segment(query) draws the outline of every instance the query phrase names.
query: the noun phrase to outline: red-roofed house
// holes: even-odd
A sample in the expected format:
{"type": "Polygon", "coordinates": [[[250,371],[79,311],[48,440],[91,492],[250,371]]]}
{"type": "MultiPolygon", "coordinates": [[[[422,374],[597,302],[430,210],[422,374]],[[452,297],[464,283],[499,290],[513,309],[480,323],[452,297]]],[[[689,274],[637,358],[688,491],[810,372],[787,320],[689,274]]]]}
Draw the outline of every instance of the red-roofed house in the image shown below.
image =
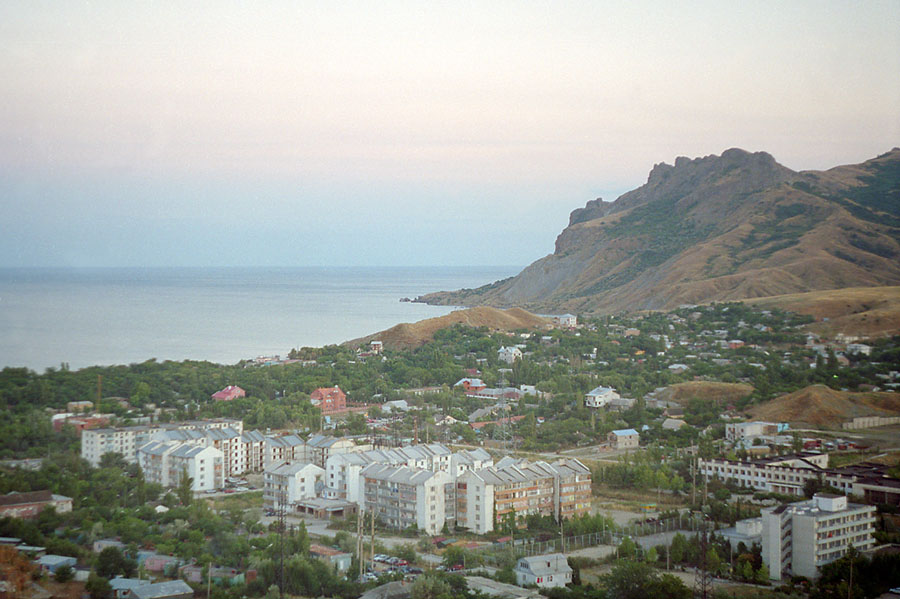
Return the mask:
{"type": "Polygon", "coordinates": [[[238,398],[246,397],[246,393],[241,387],[230,385],[220,391],[211,395],[212,400],[217,401],[229,401],[238,398]]]}
{"type": "Polygon", "coordinates": [[[49,506],[54,507],[58,513],[72,512],[72,498],[54,494],[49,490],[43,490],[22,493],[12,492],[5,495],[0,495],[0,517],[9,517],[25,519],[30,519],[35,517],[44,509],[49,506]]]}
{"type": "Polygon", "coordinates": [[[346,410],[346,396],[342,390],[337,386],[330,388],[319,388],[313,391],[310,396],[310,401],[315,405],[319,406],[323,414],[331,414],[341,412],[346,410]]]}

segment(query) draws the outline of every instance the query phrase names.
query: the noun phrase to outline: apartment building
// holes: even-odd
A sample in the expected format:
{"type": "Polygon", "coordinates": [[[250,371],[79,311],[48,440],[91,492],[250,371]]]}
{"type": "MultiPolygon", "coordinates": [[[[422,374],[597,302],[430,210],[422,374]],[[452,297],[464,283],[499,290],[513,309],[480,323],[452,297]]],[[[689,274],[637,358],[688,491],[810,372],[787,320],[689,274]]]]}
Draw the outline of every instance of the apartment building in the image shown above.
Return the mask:
{"type": "Polygon", "coordinates": [[[700,459],[698,472],[709,478],[715,478],[758,490],[800,496],[804,495],[804,485],[811,480],[819,480],[840,490],[844,493],[862,496],[869,502],[900,505],[900,480],[890,475],[886,466],[873,463],[863,463],[837,468],[827,468],[828,454],[800,452],[795,454],[758,459],[739,461],[720,459],[700,459]]]}
{"type": "Polygon", "coordinates": [[[874,547],[875,542],[873,537],[876,507],[872,506],[848,503],[846,496],[818,493],[811,500],[764,509],[762,513],[762,557],[770,572],[770,579],[778,580],[787,575],[796,575],[814,578],[819,574],[819,568],[842,557],[851,545],[861,551],[874,547]]]}
{"type": "Polygon", "coordinates": [[[640,435],[635,429],[619,429],[610,432],[608,435],[608,441],[613,448],[619,450],[637,449],[639,447],[640,435]]]}
{"type": "Polygon", "coordinates": [[[165,487],[173,488],[179,486],[184,472],[192,479],[192,491],[198,492],[224,488],[224,453],[215,447],[177,441],[151,441],[140,448],[138,452],[138,460],[147,482],[157,483],[165,487]]]}
{"type": "Polygon", "coordinates": [[[504,458],[496,466],[464,472],[456,481],[456,525],[480,534],[491,532],[496,524],[512,514],[520,525],[525,516],[536,514],[567,518],[585,513],[589,510],[591,477],[590,470],[576,459],[561,460],[555,463],[518,461],[504,458]]]}
{"type": "Polygon", "coordinates": [[[279,436],[267,436],[264,441],[264,458],[263,468],[275,463],[285,462],[306,461],[307,456],[306,443],[303,439],[298,436],[293,434],[279,436]]]}
{"type": "Polygon", "coordinates": [[[405,529],[414,526],[430,535],[437,534],[444,526],[446,519],[445,487],[450,481],[450,474],[440,471],[417,470],[404,466],[396,466],[380,464],[370,464],[360,474],[362,493],[362,506],[366,512],[373,513],[387,526],[398,529],[405,529]]]}
{"type": "MultiPolygon", "coordinates": [[[[86,429],[81,434],[81,457],[97,468],[104,453],[119,453],[129,463],[137,463],[137,450],[163,432],[182,431],[197,431],[201,433],[212,429],[232,428],[240,434],[243,430],[243,421],[228,419],[215,419],[211,420],[190,421],[177,424],[148,425],[125,427],[86,429]]],[[[172,436],[167,440],[178,440],[177,436],[172,436]]],[[[187,436],[183,440],[190,440],[187,436]]]]}
{"type": "Polygon", "coordinates": [[[758,421],[753,422],[731,423],[726,423],[726,440],[733,442],[765,436],[774,436],[786,431],[790,428],[788,423],[777,423],[758,421]]]}
{"type": "Polygon", "coordinates": [[[324,469],[328,458],[332,455],[369,449],[372,447],[357,446],[351,439],[345,438],[337,438],[330,436],[317,434],[310,437],[306,442],[306,450],[305,461],[311,462],[324,469]]]}
{"type": "Polygon", "coordinates": [[[265,507],[272,509],[280,509],[283,502],[286,509],[290,510],[296,502],[316,497],[323,486],[325,470],[311,463],[292,463],[286,462],[281,464],[271,464],[264,470],[264,488],[263,497],[265,507]]]}

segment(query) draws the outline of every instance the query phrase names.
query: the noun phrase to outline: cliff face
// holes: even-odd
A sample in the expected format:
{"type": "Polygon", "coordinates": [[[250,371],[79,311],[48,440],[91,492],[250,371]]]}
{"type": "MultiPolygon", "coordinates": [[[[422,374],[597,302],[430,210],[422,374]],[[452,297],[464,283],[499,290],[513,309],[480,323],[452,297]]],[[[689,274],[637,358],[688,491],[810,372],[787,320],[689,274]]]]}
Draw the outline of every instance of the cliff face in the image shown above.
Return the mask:
{"type": "Polygon", "coordinates": [[[650,172],[647,183],[612,202],[593,200],[571,213],[569,225],[557,238],[554,253],[535,262],[515,277],[477,289],[430,294],[418,299],[431,303],[468,305],[519,306],[538,312],[571,311],[606,313],[626,310],[667,309],[686,303],[732,300],[844,287],[900,284],[900,148],[861,164],[839,167],[823,172],[795,172],[777,163],[770,154],[731,149],[720,155],[694,159],[678,158],[674,165],[658,164],[650,172]]]}

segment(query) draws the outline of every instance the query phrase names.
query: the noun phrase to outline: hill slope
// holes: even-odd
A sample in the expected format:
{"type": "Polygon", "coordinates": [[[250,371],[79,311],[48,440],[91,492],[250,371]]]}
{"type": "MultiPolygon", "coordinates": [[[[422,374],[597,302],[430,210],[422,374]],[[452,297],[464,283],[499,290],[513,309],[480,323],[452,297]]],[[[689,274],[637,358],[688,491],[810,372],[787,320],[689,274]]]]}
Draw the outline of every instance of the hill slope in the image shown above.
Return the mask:
{"type": "Polygon", "coordinates": [[[609,203],[597,199],[571,214],[569,226],[558,236],[554,253],[537,261],[514,277],[472,290],[433,293],[417,299],[428,303],[465,305],[520,306],[539,312],[586,312],[603,313],[647,309],[670,309],[682,304],[734,300],[857,286],[900,285],[900,147],[859,165],[837,167],[827,171],[795,172],[777,163],[769,154],[732,149],[720,155],[694,159],[678,158],[673,166],[661,163],[651,170],[647,183],[609,203]]]}
{"type": "Polygon", "coordinates": [[[359,346],[378,339],[389,349],[410,349],[418,347],[431,340],[436,331],[458,324],[462,324],[473,327],[487,327],[493,330],[513,331],[519,329],[535,329],[550,324],[549,320],[535,315],[519,308],[504,310],[488,307],[479,307],[463,310],[457,310],[443,316],[424,320],[411,324],[403,323],[366,337],[347,342],[346,345],[359,346]]]}
{"type": "Polygon", "coordinates": [[[751,416],[756,419],[825,428],[840,428],[841,423],[863,416],[900,416],[900,394],[879,392],[851,392],[837,391],[822,385],[815,385],[781,396],[754,407],[750,411],[751,416]]]}

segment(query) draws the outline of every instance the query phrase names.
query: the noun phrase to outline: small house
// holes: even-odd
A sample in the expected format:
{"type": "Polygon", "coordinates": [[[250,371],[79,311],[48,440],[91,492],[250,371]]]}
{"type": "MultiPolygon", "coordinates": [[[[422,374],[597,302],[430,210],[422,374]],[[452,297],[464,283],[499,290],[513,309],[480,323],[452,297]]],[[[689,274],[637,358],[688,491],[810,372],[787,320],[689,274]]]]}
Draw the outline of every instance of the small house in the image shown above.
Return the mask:
{"type": "Polygon", "coordinates": [[[633,449],[637,449],[639,445],[639,433],[634,429],[618,429],[609,433],[608,440],[613,449],[624,450],[633,449]]]}
{"type": "Polygon", "coordinates": [[[514,569],[517,584],[521,586],[534,585],[545,588],[562,587],[572,582],[572,569],[569,565],[566,556],[560,553],[554,553],[520,558],[514,569]]]}

